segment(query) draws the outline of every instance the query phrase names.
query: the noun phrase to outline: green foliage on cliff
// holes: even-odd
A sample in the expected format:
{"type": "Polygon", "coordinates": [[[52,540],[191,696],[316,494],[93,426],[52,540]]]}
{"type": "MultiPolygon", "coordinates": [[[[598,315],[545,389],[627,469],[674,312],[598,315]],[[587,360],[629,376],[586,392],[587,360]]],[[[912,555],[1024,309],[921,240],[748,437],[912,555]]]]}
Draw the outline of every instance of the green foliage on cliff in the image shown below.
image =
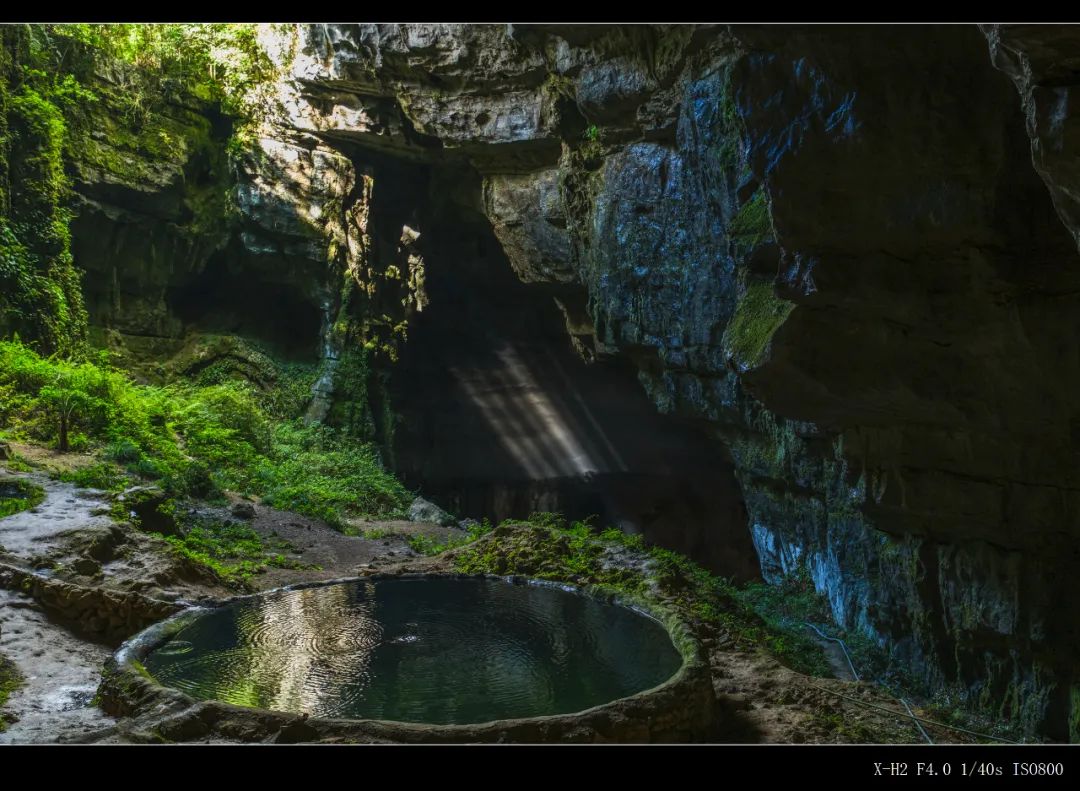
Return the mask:
{"type": "Polygon", "coordinates": [[[723,342],[725,350],[742,369],[751,368],[761,363],[774,333],[785,321],[795,305],[774,295],[772,283],[755,281],[749,283],[724,333],[723,342]]]}
{"type": "Polygon", "coordinates": [[[339,527],[348,517],[398,515],[411,499],[407,490],[382,467],[375,447],[323,426],[305,426],[296,415],[274,416],[280,404],[271,393],[237,379],[204,386],[181,382],[164,387],[140,385],[102,359],[80,362],[42,357],[19,342],[0,342],[0,426],[14,438],[58,446],[66,429],[70,447],[94,452],[102,460],[86,474],[109,489],[124,483],[122,475],[157,481],[171,494],[206,497],[224,488],[263,496],[268,504],[326,519],[339,527]]]}
{"type": "Polygon", "coordinates": [[[70,174],[82,168],[96,169],[133,186],[161,178],[160,163],[169,165],[189,181],[184,198],[193,216],[190,226],[197,234],[217,231],[230,210],[225,130],[217,141],[207,113],[190,109],[200,103],[220,110],[222,118],[246,120],[267,104],[259,91],[270,84],[275,69],[258,42],[258,26],[250,24],[41,24],[4,26],[0,34],[0,334],[16,333],[45,352],[76,352],[85,337],[88,323],[81,290],[81,275],[71,255],[70,174]],[[214,174],[211,178],[186,173],[191,161],[214,174]]]}
{"type": "Polygon", "coordinates": [[[267,81],[274,68],[257,42],[258,25],[245,23],[85,24],[42,25],[44,36],[50,39],[54,54],[59,58],[69,57],[73,43],[102,57],[135,67],[128,107],[133,117],[148,117],[157,102],[189,92],[202,100],[221,102],[227,112],[242,113],[243,100],[250,91],[267,81]]]}
{"type": "Polygon", "coordinates": [[[759,188],[750,199],[741,205],[730,223],[728,230],[731,239],[744,253],[772,236],[772,228],[769,208],[764,189],[759,188]]]}
{"type": "Polygon", "coordinates": [[[48,351],[71,351],[83,340],[86,330],[86,315],[81,292],[81,277],[72,259],[68,203],[69,185],[62,154],[69,129],[65,114],[77,102],[91,100],[89,95],[71,75],[46,72],[33,36],[21,28],[7,27],[0,34],[0,330],[16,331],[48,351]]]}

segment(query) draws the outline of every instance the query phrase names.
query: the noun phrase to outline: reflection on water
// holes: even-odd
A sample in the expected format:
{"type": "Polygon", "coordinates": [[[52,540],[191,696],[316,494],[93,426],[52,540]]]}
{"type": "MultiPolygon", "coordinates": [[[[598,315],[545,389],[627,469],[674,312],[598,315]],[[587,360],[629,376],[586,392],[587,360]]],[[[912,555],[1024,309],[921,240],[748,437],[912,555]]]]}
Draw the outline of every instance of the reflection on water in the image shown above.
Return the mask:
{"type": "Polygon", "coordinates": [[[199,698],[325,717],[368,718],[448,724],[579,711],[656,686],[672,676],[682,662],[665,630],[655,622],[628,609],[553,588],[510,584],[497,580],[412,579],[349,583],[266,595],[216,610],[186,627],[146,658],[146,667],[160,681],[199,698]]]}

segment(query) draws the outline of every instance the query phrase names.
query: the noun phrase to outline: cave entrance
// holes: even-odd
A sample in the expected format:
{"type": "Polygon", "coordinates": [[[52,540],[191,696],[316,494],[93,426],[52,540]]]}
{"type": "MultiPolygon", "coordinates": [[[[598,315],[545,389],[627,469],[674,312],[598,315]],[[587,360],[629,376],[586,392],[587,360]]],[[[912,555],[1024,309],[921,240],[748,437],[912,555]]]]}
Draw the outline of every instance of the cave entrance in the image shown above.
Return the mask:
{"type": "Polygon", "coordinates": [[[318,359],[321,334],[322,313],[316,300],[308,297],[300,286],[306,280],[301,276],[274,279],[275,261],[251,262],[235,244],[230,246],[211,256],[203,270],[187,282],[169,291],[166,297],[172,311],[183,323],[186,331],[235,335],[264,345],[279,358],[303,362],[312,362],[318,359]]]}
{"type": "Polygon", "coordinates": [[[438,204],[425,220],[421,237],[429,305],[410,321],[409,338],[392,376],[391,399],[399,418],[393,448],[396,471],[406,484],[459,517],[522,518],[535,511],[556,511],[573,520],[596,516],[600,525],[617,525],[654,543],[686,554],[715,573],[740,580],[759,579],[759,569],[733,467],[722,445],[708,438],[703,429],[657,413],[627,361],[603,360],[588,364],[573,351],[562,313],[544,287],[520,282],[483,214],[460,205],[438,204]]]}

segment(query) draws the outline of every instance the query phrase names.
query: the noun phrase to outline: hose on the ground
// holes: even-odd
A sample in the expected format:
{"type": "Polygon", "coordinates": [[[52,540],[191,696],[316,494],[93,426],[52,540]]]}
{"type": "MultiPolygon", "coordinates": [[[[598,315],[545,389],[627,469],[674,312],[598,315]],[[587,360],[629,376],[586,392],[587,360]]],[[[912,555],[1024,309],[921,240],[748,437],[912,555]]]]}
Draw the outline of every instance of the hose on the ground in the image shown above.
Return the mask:
{"type": "MultiPolygon", "coordinates": [[[[851,654],[848,653],[848,648],[847,644],[838,638],[832,638],[816,627],[808,621],[802,621],[807,626],[814,630],[822,640],[826,640],[838,643],[843,654],[843,658],[847,659],[849,668],[856,681],[862,681],[859,677],[859,671],[855,669],[855,664],[851,659],[851,654]]],[[[924,728],[912,709],[904,698],[893,695],[894,698],[902,703],[909,717],[918,729],[923,739],[927,740],[928,745],[932,745],[934,741],[927,732],[927,728],[924,728]]],[[[883,684],[878,684],[892,695],[888,688],[883,684]]],[[[957,728],[957,730],[962,730],[962,728],[957,728]]]]}
{"type": "MultiPolygon", "coordinates": [[[[935,721],[912,714],[911,718],[933,726],[964,733],[986,739],[995,742],[1005,742],[1011,744],[1024,744],[1007,739],[935,721]]],[[[815,684],[807,684],[813,688],[846,699],[863,706],[886,712],[895,716],[909,716],[898,711],[862,700],[815,684]]]]}

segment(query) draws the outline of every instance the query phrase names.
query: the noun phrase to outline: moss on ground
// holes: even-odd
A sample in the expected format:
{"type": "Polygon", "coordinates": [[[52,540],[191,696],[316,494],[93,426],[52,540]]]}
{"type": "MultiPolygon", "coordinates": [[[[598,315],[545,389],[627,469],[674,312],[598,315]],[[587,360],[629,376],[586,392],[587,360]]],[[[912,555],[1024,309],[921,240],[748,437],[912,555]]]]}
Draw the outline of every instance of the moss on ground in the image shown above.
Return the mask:
{"type": "Polygon", "coordinates": [[[0,481],[0,519],[35,507],[44,500],[45,492],[43,488],[30,482],[16,479],[0,481]]]}
{"type": "MultiPolygon", "coordinates": [[[[430,556],[437,555],[451,549],[464,546],[473,542],[490,532],[493,528],[489,521],[485,519],[482,523],[471,525],[464,535],[450,537],[441,541],[433,537],[420,534],[409,537],[408,542],[411,549],[420,554],[430,556]]],[[[367,532],[364,537],[368,537],[367,532]]]]}
{"type": "Polygon", "coordinates": [[[181,535],[164,537],[174,550],[183,557],[210,570],[226,584],[243,589],[250,589],[253,576],[264,573],[269,567],[291,569],[318,569],[318,567],[287,557],[285,553],[295,553],[295,547],[280,538],[266,539],[244,524],[203,519],[185,529],[181,535]]]}
{"type": "Polygon", "coordinates": [[[11,694],[23,684],[23,678],[14,663],[5,657],[0,656],[0,734],[8,728],[8,722],[2,712],[11,694]]]}

